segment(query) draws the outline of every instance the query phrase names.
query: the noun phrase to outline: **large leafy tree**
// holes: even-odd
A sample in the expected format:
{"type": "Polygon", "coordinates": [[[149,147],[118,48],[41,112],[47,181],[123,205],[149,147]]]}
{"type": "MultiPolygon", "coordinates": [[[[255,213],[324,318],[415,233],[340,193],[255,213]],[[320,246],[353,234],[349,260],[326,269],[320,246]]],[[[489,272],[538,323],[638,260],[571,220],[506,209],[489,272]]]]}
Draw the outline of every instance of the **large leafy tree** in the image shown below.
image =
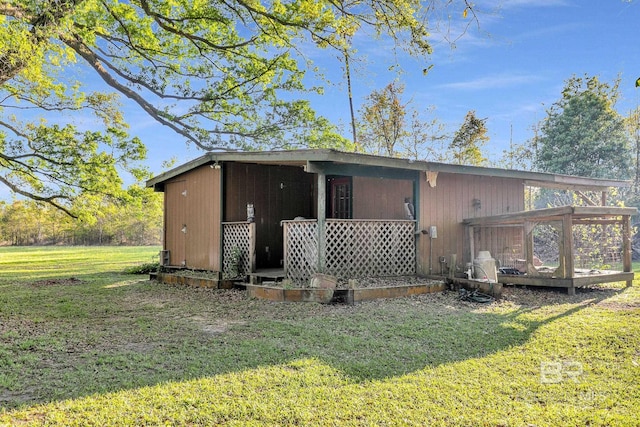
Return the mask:
{"type": "Polygon", "coordinates": [[[596,77],[574,77],[567,81],[561,97],[549,110],[548,114],[541,127],[541,134],[535,161],[535,166],[541,171],[598,178],[613,178],[624,179],[629,178],[630,164],[629,138],[625,130],[624,120],[614,108],[618,95],[618,81],[612,85],[602,82],[596,77]]]}
{"type": "MultiPolygon", "coordinates": [[[[286,148],[300,144],[311,146],[338,145],[346,143],[327,120],[316,116],[307,102],[295,96],[308,90],[322,91],[320,87],[310,87],[304,73],[311,68],[308,51],[317,48],[353,52],[348,43],[358,31],[367,31],[374,36],[386,36],[412,53],[422,55],[431,53],[423,12],[434,6],[415,0],[263,0],[0,0],[0,181],[18,193],[68,209],[69,201],[82,192],[109,192],[120,186],[117,170],[129,168],[135,172],[135,161],[145,156],[143,143],[127,135],[127,127],[114,93],[127,98],[163,126],[170,128],[185,140],[205,149],[286,148]],[[108,85],[110,94],[92,92],[77,76],[85,73],[108,85]],[[96,120],[77,113],[91,112],[101,120],[96,120]],[[52,112],[57,113],[46,122],[41,118],[52,112]]],[[[469,8],[466,0],[445,2],[446,7],[460,3],[466,12],[469,8]]]]}

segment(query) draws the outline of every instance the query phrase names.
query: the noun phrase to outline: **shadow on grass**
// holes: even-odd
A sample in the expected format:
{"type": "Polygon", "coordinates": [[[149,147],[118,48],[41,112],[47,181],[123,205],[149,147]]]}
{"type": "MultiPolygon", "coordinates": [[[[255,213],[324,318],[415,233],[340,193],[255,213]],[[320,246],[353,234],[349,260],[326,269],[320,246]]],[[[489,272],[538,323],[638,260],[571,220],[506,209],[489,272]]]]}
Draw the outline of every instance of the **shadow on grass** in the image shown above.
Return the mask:
{"type": "Polygon", "coordinates": [[[0,300],[0,407],[10,408],[37,403],[153,385],[169,381],[181,381],[313,358],[332,366],[356,381],[367,381],[398,376],[428,367],[481,357],[525,343],[538,328],[617,294],[616,290],[580,293],[575,297],[553,295],[554,303],[501,304],[487,307],[459,302],[453,292],[401,299],[369,302],[353,306],[279,303],[247,299],[242,291],[218,291],[168,286],[123,275],[101,275],[73,276],[82,283],[64,283],[41,286],[25,283],[3,288],[0,300]]]}

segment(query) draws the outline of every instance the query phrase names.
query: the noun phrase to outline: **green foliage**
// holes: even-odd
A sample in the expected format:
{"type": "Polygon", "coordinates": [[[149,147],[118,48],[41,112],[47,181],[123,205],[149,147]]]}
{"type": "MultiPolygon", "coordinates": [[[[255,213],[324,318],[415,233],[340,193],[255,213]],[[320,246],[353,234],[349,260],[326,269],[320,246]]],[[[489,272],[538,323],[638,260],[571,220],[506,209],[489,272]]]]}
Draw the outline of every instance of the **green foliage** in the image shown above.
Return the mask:
{"type": "Polygon", "coordinates": [[[55,250],[2,248],[0,254],[0,349],[1,425],[434,425],[635,425],[640,398],[637,392],[640,339],[640,288],[615,286],[569,296],[549,290],[505,289],[505,300],[486,306],[458,302],[451,292],[361,303],[351,306],[308,304],[282,304],[250,299],[238,290],[208,290],[164,285],[119,273],[125,265],[146,260],[156,248],[65,248],[55,250]],[[71,273],[81,281],[64,281],[71,273]]]}
{"type": "Polygon", "coordinates": [[[613,109],[618,95],[618,81],[613,85],[600,82],[597,77],[572,77],[567,81],[560,100],[553,104],[541,128],[541,136],[539,140],[539,148],[536,154],[535,165],[541,171],[598,178],[623,179],[629,178],[630,166],[629,137],[625,131],[623,118],[613,109]]]}
{"type": "Polygon", "coordinates": [[[243,254],[241,249],[236,245],[231,251],[229,259],[229,269],[228,278],[238,278],[241,276],[242,268],[242,260],[243,254]]]}
{"type": "Polygon", "coordinates": [[[94,245],[135,245],[158,244],[161,240],[162,223],[163,213],[162,194],[154,193],[152,189],[131,185],[119,200],[104,196],[96,197],[78,196],[70,206],[74,212],[84,212],[82,219],[75,219],[46,203],[29,200],[15,201],[11,203],[0,202],[0,244],[23,245],[89,244],[94,245]],[[93,211],[93,215],[85,215],[93,211]]]}
{"type": "Polygon", "coordinates": [[[508,169],[512,169],[528,171],[534,169],[533,165],[538,149],[539,135],[539,125],[537,124],[531,126],[535,136],[522,143],[511,143],[509,148],[503,151],[502,155],[497,164],[500,167],[508,169]]]}
{"type": "Polygon", "coordinates": [[[637,108],[629,112],[627,116],[624,119],[625,127],[629,135],[632,155],[633,184],[631,197],[634,202],[634,206],[640,205],[640,107],[637,108]]]}
{"type": "MultiPolygon", "coordinates": [[[[442,160],[442,150],[435,146],[445,139],[444,126],[435,118],[425,121],[420,113],[411,107],[410,102],[403,102],[402,97],[404,90],[404,84],[393,82],[380,91],[375,90],[369,95],[360,111],[359,132],[361,146],[367,151],[392,157],[400,155],[408,158],[430,160],[442,160]]],[[[434,107],[422,108],[422,113],[433,113],[434,107]]]]}
{"type": "Polygon", "coordinates": [[[159,271],[160,267],[160,262],[150,262],[148,263],[144,263],[126,268],[124,271],[127,274],[132,274],[143,275],[148,274],[159,271]]]}
{"type": "Polygon", "coordinates": [[[404,90],[404,85],[393,82],[380,91],[374,90],[366,99],[361,111],[361,123],[360,142],[365,147],[379,155],[384,155],[392,157],[395,155],[395,147],[399,140],[404,139],[407,135],[405,116],[406,112],[406,104],[402,104],[401,97],[404,90]]]}
{"type": "MultiPolygon", "coordinates": [[[[317,116],[306,99],[309,93],[322,93],[322,87],[309,85],[308,71],[314,70],[309,53],[312,48],[356,56],[349,42],[359,32],[390,39],[393,45],[421,57],[430,53],[427,13],[433,8],[455,7],[458,1],[441,4],[415,0],[365,1],[348,4],[326,0],[245,1],[237,0],[225,2],[170,0],[123,2],[119,0],[48,0],[42,1],[18,0],[0,3],[0,37],[3,41],[0,63],[0,181],[16,193],[57,206],[73,216],[95,214],[71,209],[71,201],[80,194],[121,196],[118,172],[127,171],[140,178],[139,161],[145,156],[142,142],[127,135],[127,127],[115,94],[128,98],[159,124],[168,127],[185,140],[204,149],[257,149],[315,147],[353,148],[327,119],[317,116]],[[114,93],[92,92],[81,81],[88,71],[101,79],[114,93]]],[[[467,11],[468,2],[459,1],[467,11]]]]}
{"type": "Polygon", "coordinates": [[[489,139],[485,123],[486,119],[481,119],[477,118],[474,111],[469,111],[465,117],[464,121],[459,130],[455,132],[454,136],[449,146],[455,163],[458,164],[481,166],[487,162],[487,159],[482,155],[481,148],[489,139]]]}
{"type": "MultiPolygon", "coordinates": [[[[363,3],[347,17],[339,19],[334,3],[299,1],[249,4],[241,1],[226,3],[158,1],[125,4],[114,0],[105,2],[84,1],[75,7],[70,1],[65,3],[69,10],[55,26],[66,28],[70,32],[46,43],[39,39],[31,44],[44,50],[53,50],[57,59],[63,55],[53,49],[65,44],[68,56],[99,61],[94,70],[118,91],[142,104],[153,117],[173,128],[195,144],[207,147],[221,143],[232,147],[252,138],[265,142],[268,134],[296,131],[297,125],[314,120],[307,103],[297,100],[289,102],[283,100],[280,92],[305,91],[302,81],[304,73],[291,53],[296,44],[310,42],[320,47],[341,46],[343,33],[353,33],[360,26],[375,27],[379,33],[391,33],[398,38],[405,34],[417,47],[424,43],[426,32],[417,18],[421,7],[418,2],[396,1],[385,4],[363,3]],[[176,113],[181,107],[165,110],[124,86],[134,82],[159,98],[166,98],[192,106],[185,112],[176,113]],[[109,69],[100,68],[107,58],[109,69]]],[[[24,30],[21,34],[44,27],[32,24],[38,13],[47,13],[46,6],[40,11],[28,2],[17,2],[13,14],[14,18],[23,15],[29,19],[11,19],[24,30]]],[[[29,69],[42,68],[34,61],[29,61],[29,69]]]]}

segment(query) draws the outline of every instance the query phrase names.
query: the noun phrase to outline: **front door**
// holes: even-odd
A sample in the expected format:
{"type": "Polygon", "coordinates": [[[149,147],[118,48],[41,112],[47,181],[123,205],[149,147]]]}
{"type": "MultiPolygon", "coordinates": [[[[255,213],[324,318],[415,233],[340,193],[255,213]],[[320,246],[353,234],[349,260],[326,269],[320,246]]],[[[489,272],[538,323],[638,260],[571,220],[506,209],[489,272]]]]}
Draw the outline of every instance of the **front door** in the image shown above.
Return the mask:
{"type": "Polygon", "coordinates": [[[350,177],[335,177],[333,178],[329,178],[329,187],[330,217],[337,219],[352,219],[352,183],[350,177]]]}

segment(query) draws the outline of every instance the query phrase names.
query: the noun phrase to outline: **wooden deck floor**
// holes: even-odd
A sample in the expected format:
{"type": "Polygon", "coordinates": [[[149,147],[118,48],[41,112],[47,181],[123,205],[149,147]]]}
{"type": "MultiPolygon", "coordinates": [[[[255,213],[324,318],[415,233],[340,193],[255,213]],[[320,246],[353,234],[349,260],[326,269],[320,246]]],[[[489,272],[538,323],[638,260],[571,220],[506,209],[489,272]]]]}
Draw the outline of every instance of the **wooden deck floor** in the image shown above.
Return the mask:
{"type": "Polygon", "coordinates": [[[285,278],[285,274],[284,269],[279,269],[276,268],[272,269],[261,269],[249,274],[250,284],[259,284],[265,281],[281,281],[285,278]]]}
{"type": "Polygon", "coordinates": [[[622,282],[626,282],[628,287],[634,279],[634,272],[627,272],[607,270],[577,270],[572,278],[560,278],[549,276],[514,275],[498,274],[498,282],[505,284],[525,285],[530,286],[561,287],[567,288],[569,294],[575,294],[575,288],[604,283],[622,282]]]}

